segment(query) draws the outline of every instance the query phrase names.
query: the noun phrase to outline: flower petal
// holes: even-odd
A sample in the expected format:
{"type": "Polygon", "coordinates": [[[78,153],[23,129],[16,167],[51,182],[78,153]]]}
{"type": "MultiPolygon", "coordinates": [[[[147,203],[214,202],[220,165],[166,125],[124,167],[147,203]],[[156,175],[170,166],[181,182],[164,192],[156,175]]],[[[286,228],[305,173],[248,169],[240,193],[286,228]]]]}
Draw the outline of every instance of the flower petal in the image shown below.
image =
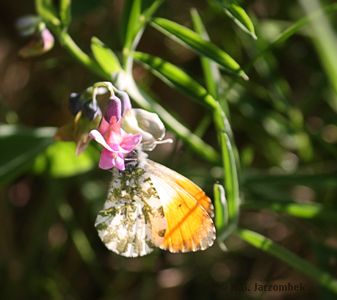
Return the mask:
{"type": "Polygon", "coordinates": [[[131,152],[141,141],[142,140],[142,136],[140,133],[136,134],[129,134],[125,132],[123,132],[123,140],[120,144],[121,148],[123,148],[123,150],[127,152],[131,152]]]}
{"type": "Polygon", "coordinates": [[[122,171],[126,170],[125,169],[125,163],[123,155],[119,153],[117,153],[117,156],[115,160],[115,164],[118,169],[122,171]]]}
{"type": "Polygon", "coordinates": [[[101,133],[97,130],[95,129],[90,131],[89,136],[94,139],[94,140],[100,144],[109,151],[113,151],[113,150],[105,140],[101,133]]]}
{"type": "Polygon", "coordinates": [[[115,165],[115,152],[108,151],[107,149],[103,149],[101,152],[101,155],[99,164],[99,168],[106,170],[109,169],[113,168],[115,165]]]}

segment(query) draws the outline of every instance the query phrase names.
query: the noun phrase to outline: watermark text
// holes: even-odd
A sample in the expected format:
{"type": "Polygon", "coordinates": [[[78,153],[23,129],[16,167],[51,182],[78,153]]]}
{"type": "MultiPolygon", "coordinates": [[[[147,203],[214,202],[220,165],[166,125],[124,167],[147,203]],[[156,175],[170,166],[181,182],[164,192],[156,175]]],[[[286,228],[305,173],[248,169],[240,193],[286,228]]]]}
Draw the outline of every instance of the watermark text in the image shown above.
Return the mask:
{"type": "Polygon", "coordinates": [[[253,282],[249,284],[245,283],[235,283],[231,282],[233,283],[219,283],[219,288],[221,291],[228,292],[245,292],[243,291],[252,292],[305,292],[306,290],[306,286],[302,283],[298,283],[294,284],[290,283],[276,284],[267,284],[255,283],[253,282]]]}

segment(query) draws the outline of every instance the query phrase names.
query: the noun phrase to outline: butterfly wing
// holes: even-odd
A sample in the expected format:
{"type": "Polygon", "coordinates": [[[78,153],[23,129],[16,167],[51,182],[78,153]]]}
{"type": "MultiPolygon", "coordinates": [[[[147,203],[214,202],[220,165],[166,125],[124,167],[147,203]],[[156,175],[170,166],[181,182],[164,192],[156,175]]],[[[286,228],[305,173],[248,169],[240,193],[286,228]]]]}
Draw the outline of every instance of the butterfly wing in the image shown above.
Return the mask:
{"type": "Polygon", "coordinates": [[[157,171],[155,173],[162,174],[166,178],[180,186],[182,188],[194,198],[206,211],[211,217],[214,217],[213,206],[211,199],[207,196],[203,190],[191,181],[185,177],[178,173],[162,165],[150,160],[147,160],[147,164],[157,171]]]}
{"type": "Polygon", "coordinates": [[[143,168],[136,168],[130,171],[125,171],[120,173],[116,171],[109,191],[108,198],[105,203],[104,208],[98,215],[95,224],[100,237],[107,248],[121,255],[129,257],[143,256],[151,252],[157,247],[163,243],[164,235],[167,225],[161,202],[148,173],[143,168]]]}
{"type": "Polygon", "coordinates": [[[205,194],[200,188],[183,176],[167,168],[152,161],[148,160],[144,163],[145,167],[151,175],[151,179],[162,203],[165,217],[167,222],[167,226],[163,242],[161,243],[160,248],[168,250],[172,252],[183,252],[203,250],[211,246],[215,239],[215,228],[212,220],[209,214],[213,215],[211,200],[205,194]]]}

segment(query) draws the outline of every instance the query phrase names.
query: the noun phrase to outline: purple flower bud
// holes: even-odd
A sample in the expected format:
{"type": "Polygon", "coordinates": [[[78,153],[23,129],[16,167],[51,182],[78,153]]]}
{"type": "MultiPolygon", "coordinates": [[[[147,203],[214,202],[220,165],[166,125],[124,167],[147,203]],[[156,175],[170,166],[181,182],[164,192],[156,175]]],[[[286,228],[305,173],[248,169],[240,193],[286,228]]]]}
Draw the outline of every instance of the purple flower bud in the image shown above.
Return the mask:
{"type": "Polygon", "coordinates": [[[122,109],[121,110],[121,115],[124,116],[127,110],[131,110],[132,109],[131,102],[129,96],[126,92],[122,91],[118,91],[115,93],[117,97],[121,100],[122,109]]]}
{"type": "Polygon", "coordinates": [[[112,122],[112,118],[114,117],[116,118],[114,122],[118,123],[121,117],[121,103],[120,99],[115,96],[112,96],[108,101],[104,111],[104,118],[109,124],[112,122]]]}
{"type": "Polygon", "coordinates": [[[81,99],[81,94],[73,93],[72,93],[69,98],[68,103],[68,108],[73,115],[76,115],[82,108],[84,104],[84,99],[81,99]]]}
{"type": "Polygon", "coordinates": [[[96,100],[89,100],[85,102],[82,109],[82,113],[84,117],[88,117],[91,120],[96,119],[98,115],[102,115],[101,109],[100,108],[96,100]]]}

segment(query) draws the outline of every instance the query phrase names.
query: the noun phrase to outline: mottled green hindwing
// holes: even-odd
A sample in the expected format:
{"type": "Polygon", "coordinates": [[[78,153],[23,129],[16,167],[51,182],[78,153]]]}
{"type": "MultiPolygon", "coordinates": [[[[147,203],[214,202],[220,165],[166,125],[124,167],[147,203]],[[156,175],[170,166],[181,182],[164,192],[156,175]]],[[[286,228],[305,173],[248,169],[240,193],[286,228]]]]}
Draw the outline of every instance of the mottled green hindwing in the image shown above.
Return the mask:
{"type": "Polygon", "coordinates": [[[164,237],[167,224],[162,205],[149,174],[142,167],[137,167],[133,169],[121,172],[115,171],[110,189],[103,210],[99,212],[95,224],[100,237],[107,248],[121,255],[129,257],[143,256],[151,252],[163,242],[164,237]]]}

